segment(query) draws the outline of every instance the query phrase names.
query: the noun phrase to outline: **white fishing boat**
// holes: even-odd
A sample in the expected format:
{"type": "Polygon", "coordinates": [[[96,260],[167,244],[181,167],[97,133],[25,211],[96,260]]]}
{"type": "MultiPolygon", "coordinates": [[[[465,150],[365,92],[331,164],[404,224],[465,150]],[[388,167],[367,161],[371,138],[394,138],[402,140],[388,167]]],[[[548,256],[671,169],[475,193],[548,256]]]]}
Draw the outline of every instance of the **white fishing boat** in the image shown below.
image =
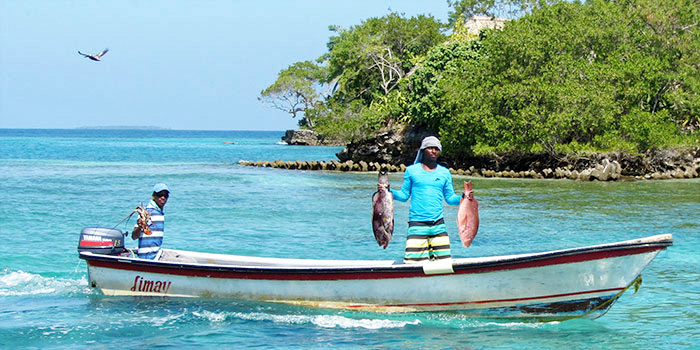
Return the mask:
{"type": "Polygon", "coordinates": [[[90,285],[108,296],[147,296],[227,298],[285,303],[325,308],[379,312],[459,312],[470,316],[494,318],[532,318],[542,320],[567,319],[577,317],[596,318],[602,316],[625,290],[641,281],[641,273],[660,252],[672,244],[672,235],[666,234],[620,242],[567,249],[525,254],[454,259],[417,264],[405,264],[401,261],[387,260],[319,260],[253,257],[175,250],[164,250],[171,255],[180,255],[179,261],[147,260],[123,256],[123,237],[120,231],[102,228],[84,228],[79,246],[80,258],[87,262],[90,285]]]}

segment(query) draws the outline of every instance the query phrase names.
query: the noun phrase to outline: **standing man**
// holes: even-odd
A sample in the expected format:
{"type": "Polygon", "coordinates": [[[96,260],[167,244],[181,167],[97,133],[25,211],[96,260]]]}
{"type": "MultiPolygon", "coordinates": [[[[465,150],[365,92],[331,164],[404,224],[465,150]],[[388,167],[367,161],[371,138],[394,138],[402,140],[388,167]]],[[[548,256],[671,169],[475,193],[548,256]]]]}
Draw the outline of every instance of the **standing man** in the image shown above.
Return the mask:
{"type": "MultiPolygon", "coordinates": [[[[404,180],[401,190],[390,189],[395,199],[404,202],[411,198],[409,213],[409,223],[404,260],[405,264],[431,260],[450,259],[451,255],[450,240],[446,230],[442,208],[444,201],[451,205],[459,205],[461,196],[454,192],[452,176],[447,168],[436,163],[442,148],[440,142],[434,135],[424,138],[418,152],[414,164],[406,168],[404,175],[404,180]]],[[[473,192],[466,195],[473,197],[473,192]]]]}
{"type": "Polygon", "coordinates": [[[152,199],[145,208],[150,218],[146,223],[139,217],[132,233],[132,239],[138,239],[138,247],[137,254],[139,258],[157,260],[160,256],[161,248],[163,240],[164,226],[164,207],[169,198],[170,190],[166,184],[162,183],[158,183],[153,187],[152,199]]]}

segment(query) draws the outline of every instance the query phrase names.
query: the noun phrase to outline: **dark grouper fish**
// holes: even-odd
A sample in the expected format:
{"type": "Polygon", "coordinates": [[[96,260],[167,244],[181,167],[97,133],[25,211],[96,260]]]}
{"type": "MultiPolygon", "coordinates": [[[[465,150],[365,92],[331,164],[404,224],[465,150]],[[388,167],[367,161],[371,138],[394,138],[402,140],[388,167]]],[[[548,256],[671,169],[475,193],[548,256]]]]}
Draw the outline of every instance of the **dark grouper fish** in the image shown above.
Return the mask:
{"type": "MultiPolygon", "coordinates": [[[[388,190],[387,186],[376,192],[373,196],[373,210],[372,223],[374,235],[378,245],[386,249],[392,237],[394,225],[394,221],[393,216],[394,212],[393,197],[392,193],[388,190]]],[[[378,183],[382,185],[388,185],[388,175],[386,171],[382,170],[379,172],[378,183]]]]}

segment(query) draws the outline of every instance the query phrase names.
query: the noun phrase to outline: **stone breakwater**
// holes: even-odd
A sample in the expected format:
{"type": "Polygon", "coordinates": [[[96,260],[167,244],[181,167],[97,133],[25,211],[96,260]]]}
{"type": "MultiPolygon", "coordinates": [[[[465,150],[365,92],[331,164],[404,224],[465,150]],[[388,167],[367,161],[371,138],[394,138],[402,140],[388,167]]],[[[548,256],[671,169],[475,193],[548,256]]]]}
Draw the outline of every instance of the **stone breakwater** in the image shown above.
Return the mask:
{"type": "MultiPolygon", "coordinates": [[[[551,179],[568,179],[585,181],[646,180],[680,179],[697,178],[700,170],[700,159],[696,159],[691,165],[687,165],[663,171],[656,171],[647,174],[634,176],[624,175],[620,164],[614,160],[603,159],[600,163],[586,169],[578,170],[571,167],[558,167],[554,169],[546,168],[540,171],[531,170],[521,171],[506,170],[502,171],[491,170],[472,166],[467,169],[459,169],[449,168],[451,173],[457,175],[480,177],[551,179]]],[[[340,162],[335,160],[327,161],[283,161],[279,160],[273,161],[249,161],[241,160],[238,165],[295,170],[354,172],[373,172],[384,169],[390,172],[402,172],[406,169],[405,165],[393,165],[385,163],[359,161],[355,162],[351,160],[340,162]]]]}
{"type": "Polygon", "coordinates": [[[390,172],[402,172],[406,169],[405,165],[396,166],[384,163],[370,162],[361,161],[357,162],[350,160],[344,162],[340,162],[335,160],[327,161],[282,161],[278,160],[274,161],[248,161],[242,160],[237,164],[244,166],[251,166],[273,168],[296,170],[321,170],[330,171],[353,172],[372,172],[384,169],[390,172]]]}

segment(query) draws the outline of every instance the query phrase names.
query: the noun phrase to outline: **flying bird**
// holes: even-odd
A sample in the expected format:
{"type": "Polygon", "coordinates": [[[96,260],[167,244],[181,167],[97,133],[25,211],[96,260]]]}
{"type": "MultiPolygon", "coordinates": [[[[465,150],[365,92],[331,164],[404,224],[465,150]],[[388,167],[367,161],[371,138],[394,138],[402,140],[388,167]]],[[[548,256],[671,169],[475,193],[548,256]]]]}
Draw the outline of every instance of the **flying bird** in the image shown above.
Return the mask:
{"type": "Polygon", "coordinates": [[[81,55],[94,61],[100,61],[100,58],[108,52],[108,49],[104,49],[104,50],[95,55],[85,54],[79,51],[77,52],[81,55]]]}

